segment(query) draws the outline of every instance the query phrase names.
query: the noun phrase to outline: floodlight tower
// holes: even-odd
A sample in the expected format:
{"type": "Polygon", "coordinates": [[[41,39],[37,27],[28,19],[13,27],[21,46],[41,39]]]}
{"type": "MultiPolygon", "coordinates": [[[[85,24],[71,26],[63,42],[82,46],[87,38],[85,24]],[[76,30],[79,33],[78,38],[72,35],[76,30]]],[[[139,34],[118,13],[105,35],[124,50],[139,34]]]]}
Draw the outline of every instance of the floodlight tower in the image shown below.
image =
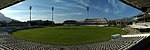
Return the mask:
{"type": "Polygon", "coordinates": [[[30,17],[29,26],[31,26],[31,14],[32,6],[29,7],[30,13],[30,17]]]}
{"type": "Polygon", "coordinates": [[[89,16],[89,6],[87,6],[87,20],[89,16]]]}
{"type": "Polygon", "coordinates": [[[54,7],[52,7],[52,26],[54,26],[53,21],[54,23],[53,19],[53,15],[54,7]]]}
{"type": "Polygon", "coordinates": [[[29,10],[30,8],[30,23],[31,21],[31,14],[32,6],[30,6],[29,10]]]}

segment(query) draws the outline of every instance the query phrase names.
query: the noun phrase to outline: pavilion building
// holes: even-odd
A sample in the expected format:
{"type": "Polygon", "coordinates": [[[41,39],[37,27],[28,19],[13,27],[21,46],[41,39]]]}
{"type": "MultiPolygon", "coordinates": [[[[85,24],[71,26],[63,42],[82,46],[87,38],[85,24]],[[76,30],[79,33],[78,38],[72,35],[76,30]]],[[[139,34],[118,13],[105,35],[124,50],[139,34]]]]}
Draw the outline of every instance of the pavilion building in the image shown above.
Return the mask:
{"type": "Polygon", "coordinates": [[[81,23],[81,26],[108,26],[108,20],[105,18],[93,18],[89,19],[85,19],[84,22],[81,23]]]}

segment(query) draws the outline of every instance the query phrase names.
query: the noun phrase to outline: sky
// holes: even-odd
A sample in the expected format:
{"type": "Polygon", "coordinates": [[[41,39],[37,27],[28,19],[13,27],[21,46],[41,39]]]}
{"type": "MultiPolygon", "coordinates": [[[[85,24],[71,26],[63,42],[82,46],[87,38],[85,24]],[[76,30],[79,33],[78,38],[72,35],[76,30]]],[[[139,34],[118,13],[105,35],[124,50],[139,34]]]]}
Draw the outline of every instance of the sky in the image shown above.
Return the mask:
{"type": "Polygon", "coordinates": [[[73,20],[82,21],[86,19],[87,18],[107,18],[109,20],[119,19],[124,18],[131,17],[136,15],[140,13],[141,13],[141,11],[134,8],[121,2],[118,0],[26,0],[22,2],[9,7],[1,10],[0,11],[2,13],[7,17],[21,21],[28,21],[30,19],[29,6],[32,6],[32,20],[51,20],[52,14],[51,6],[52,7],[54,7],[54,22],[59,23],[60,23],[66,20],[73,20]],[[89,8],[89,17],[87,17],[86,12],[87,5],[89,8]]]}

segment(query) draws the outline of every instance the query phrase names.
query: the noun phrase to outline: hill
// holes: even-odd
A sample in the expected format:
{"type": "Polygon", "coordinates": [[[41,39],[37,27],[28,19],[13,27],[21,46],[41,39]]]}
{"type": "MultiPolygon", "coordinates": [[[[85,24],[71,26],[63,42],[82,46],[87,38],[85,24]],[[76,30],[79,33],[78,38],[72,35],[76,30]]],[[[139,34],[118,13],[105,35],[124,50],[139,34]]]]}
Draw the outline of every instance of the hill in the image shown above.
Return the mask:
{"type": "Polygon", "coordinates": [[[13,19],[6,17],[4,14],[0,13],[0,21],[2,21],[11,22],[13,19]]]}

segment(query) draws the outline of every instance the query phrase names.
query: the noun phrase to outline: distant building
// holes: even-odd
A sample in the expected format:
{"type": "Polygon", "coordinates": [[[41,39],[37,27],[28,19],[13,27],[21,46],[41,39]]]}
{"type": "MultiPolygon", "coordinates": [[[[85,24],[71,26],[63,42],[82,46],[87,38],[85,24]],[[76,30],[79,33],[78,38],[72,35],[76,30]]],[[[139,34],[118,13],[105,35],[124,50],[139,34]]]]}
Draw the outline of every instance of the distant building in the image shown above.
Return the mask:
{"type": "Polygon", "coordinates": [[[6,25],[8,26],[27,26],[29,24],[26,22],[22,22],[13,20],[6,25]]]}
{"type": "MultiPolygon", "coordinates": [[[[126,21],[118,20],[114,21],[116,22],[116,26],[125,26],[129,24],[130,22],[126,21]]],[[[131,23],[132,23],[133,22],[131,22],[131,23]]]]}
{"type": "Polygon", "coordinates": [[[55,23],[51,21],[45,20],[47,21],[37,20],[31,20],[33,21],[28,21],[28,24],[29,22],[31,26],[52,26],[52,22],[55,26],[55,23]]]}
{"type": "Polygon", "coordinates": [[[85,19],[85,21],[83,22],[81,22],[81,26],[108,26],[108,20],[105,18],[94,18],[92,19],[85,19]]]}
{"type": "Polygon", "coordinates": [[[108,26],[116,26],[116,21],[115,20],[111,20],[108,22],[108,26]]]}
{"type": "Polygon", "coordinates": [[[109,22],[109,26],[122,26],[131,25],[133,22],[133,20],[127,18],[123,18],[123,19],[111,20],[109,22]]]}
{"type": "Polygon", "coordinates": [[[38,26],[42,24],[42,20],[31,20],[33,21],[28,21],[28,24],[29,22],[31,26],[38,26]]]}
{"type": "Polygon", "coordinates": [[[63,25],[66,26],[75,26],[79,25],[79,22],[78,22],[74,20],[67,20],[63,22],[63,25]]]}
{"type": "Polygon", "coordinates": [[[63,26],[63,24],[61,23],[55,23],[55,26],[63,26]]]}
{"type": "Polygon", "coordinates": [[[52,22],[55,26],[55,23],[52,21],[51,21],[45,20],[47,21],[42,21],[42,25],[45,26],[52,26],[52,22]]]}

